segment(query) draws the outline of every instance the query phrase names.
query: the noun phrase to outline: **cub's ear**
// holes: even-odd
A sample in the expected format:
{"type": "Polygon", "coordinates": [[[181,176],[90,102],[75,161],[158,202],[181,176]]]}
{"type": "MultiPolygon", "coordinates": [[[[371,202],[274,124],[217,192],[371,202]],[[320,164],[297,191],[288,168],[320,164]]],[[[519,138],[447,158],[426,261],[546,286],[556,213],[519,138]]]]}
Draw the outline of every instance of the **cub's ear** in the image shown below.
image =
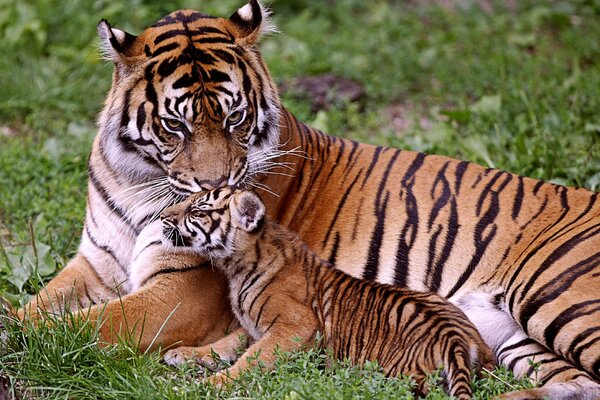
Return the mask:
{"type": "Polygon", "coordinates": [[[252,232],[262,225],[265,215],[265,207],[261,199],[256,193],[249,191],[242,191],[235,194],[230,201],[230,209],[232,225],[247,232],[252,232]]]}
{"type": "Polygon", "coordinates": [[[103,58],[111,61],[116,64],[128,64],[130,58],[135,56],[133,43],[137,37],[124,31],[111,27],[107,20],[102,19],[97,25],[97,29],[101,42],[100,48],[103,58]]]}
{"type": "Polygon", "coordinates": [[[230,16],[229,21],[234,28],[235,36],[237,42],[243,45],[254,45],[261,36],[271,33],[277,32],[275,25],[270,19],[270,10],[264,6],[257,0],[250,0],[246,5],[240,8],[230,16]]]}

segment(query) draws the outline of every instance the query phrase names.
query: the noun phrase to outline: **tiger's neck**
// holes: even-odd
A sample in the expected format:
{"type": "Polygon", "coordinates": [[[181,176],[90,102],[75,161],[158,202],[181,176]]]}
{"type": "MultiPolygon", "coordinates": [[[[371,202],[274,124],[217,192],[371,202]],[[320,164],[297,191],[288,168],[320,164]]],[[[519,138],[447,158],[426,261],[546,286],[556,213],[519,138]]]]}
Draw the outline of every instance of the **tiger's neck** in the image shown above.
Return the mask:
{"type": "Polygon", "coordinates": [[[291,227],[295,231],[294,217],[296,213],[309,207],[312,202],[318,201],[317,196],[322,190],[336,164],[336,159],[348,144],[355,146],[355,142],[331,136],[310,127],[297,120],[295,116],[283,108],[280,123],[280,138],[281,150],[290,152],[276,160],[292,166],[293,171],[281,170],[284,174],[262,176],[260,182],[270,188],[278,196],[268,193],[261,193],[264,202],[270,218],[287,227],[291,227]]]}

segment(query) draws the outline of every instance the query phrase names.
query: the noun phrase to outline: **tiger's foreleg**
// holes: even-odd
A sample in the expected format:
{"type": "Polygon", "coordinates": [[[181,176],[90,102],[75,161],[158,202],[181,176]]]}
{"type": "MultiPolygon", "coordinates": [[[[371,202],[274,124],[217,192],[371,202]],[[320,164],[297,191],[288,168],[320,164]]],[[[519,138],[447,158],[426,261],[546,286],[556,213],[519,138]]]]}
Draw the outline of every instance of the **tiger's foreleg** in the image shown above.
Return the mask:
{"type": "Polygon", "coordinates": [[[84,256],[78,254],[36,295],[34,299],[16,312],[19,319],[30,318],[35,321],[47,314],[62,316],[67,311],[75,311],[79,308],[85,308],[97,303],[113,298],[118,295],[117,289],[106,286],[84,256]]]}
{"type": "Polygon", "coordinates": [[[137,291],[104,304],[96,305],[78,314],[98,327],[100,337],[103,342],[113,343],[124,339],[136,346],[142,351],[159,346],[166,347],[177,344],[192,346],[212,342],[222,337],[234,318],[229,305],[226,284],[223,278],[208,267],[199,268],[162,274],[137,291]]]}
{"type": "Polygon", "coordinates": [[[248,369],[255,366],[259,366],[268,370],[273,369],[276,358],[276,350],[287,352],[295,350],[304,346],[312,340],[316,331],[316,326],[310,326],[310,322],[305,326],[300,326],[288,325],[284,323],[280,324],[276,322],[261,338],[251,345],[248,348],[239,358],[237,362],[232,366],[209,377],[206,381],[212,385],[219,386],[232,380],[238,379],[243,372],[248,369]]]}

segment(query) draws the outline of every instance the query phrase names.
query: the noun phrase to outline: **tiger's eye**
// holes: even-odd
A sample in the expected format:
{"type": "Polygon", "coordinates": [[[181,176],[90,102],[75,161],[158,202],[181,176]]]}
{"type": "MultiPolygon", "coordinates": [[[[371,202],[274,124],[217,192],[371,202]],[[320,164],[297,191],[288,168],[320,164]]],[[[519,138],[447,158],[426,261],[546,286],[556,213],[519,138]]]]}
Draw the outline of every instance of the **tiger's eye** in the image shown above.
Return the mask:
{"type": "Polygon", "coordinates": [[[238,123],[243,119],[244,115],[245,114],[241,111],[236,111],[232,113],[227,117],[227,123],[230,125],[234,125],[238,123]]]}
{"type": "Polygon", "coordinates": [[[181,121],[174,119],[168,119],[164,118],[166,119],[162,119],[164,127],[168,130],[171,131],[176,131],[178,132],[183,130],[184,126],[184,125],[181,121]]]}

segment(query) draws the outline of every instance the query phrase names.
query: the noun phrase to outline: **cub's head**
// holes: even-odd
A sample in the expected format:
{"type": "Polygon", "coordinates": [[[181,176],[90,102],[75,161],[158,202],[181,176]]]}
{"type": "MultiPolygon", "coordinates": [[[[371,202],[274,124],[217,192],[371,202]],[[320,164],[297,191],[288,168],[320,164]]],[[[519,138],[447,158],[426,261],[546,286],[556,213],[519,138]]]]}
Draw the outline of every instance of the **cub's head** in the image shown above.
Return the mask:
{"type": "Polygon", "coordinates": [[[265,207],[259,196],[251,191],[230,188],[225,187],[195,194],[184,201],[168,208],[161,215],[163,230],[163,242],[167,245],[188,247],[195,252],[202,253],[215,258],[224,258],[233,256],[236,251],[243,251],[251,241],[251,237],[257,234],[263,225],[265,214],[265,207]]]}
{"type": "Polygon", "coordinates": [[[227,18],[216,18],[197,11],[183,10],[176,11],[161,19],[137,36],[112,27],[104,20],[97,25],[104,57],[114,62],[113,84],[99,121],[101,139],[105,156],[116,163],[126,155],[140,155],[123,168],[130,168],[130,175],[144,175],[144,168],[156,175],[157,171],[166,175],[174,191],[184,195],[229,185],[243,184],[249,176],[258,172],[261,153],[278,142],[280,103],[276,88],[256,46],[260,36],[274,30],[268,18],[268,11],[256,0],[252,0],[227,18]]]}

